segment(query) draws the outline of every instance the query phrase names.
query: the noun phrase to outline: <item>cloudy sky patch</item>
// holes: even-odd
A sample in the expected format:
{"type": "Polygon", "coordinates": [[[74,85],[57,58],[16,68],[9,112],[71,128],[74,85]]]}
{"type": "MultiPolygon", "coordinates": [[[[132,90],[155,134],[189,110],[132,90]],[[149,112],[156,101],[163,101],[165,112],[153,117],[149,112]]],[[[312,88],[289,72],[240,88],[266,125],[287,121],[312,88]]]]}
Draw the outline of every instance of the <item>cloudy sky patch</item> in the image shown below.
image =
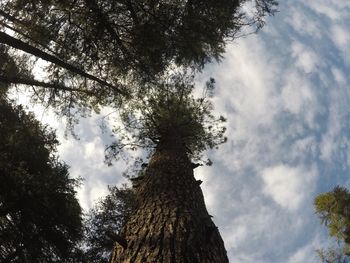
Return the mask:
{"type": "Polygon", "coordinates": [[[264,183],[263,190],[264,194],[271,197],[273,200],[284,208],[288,210],[293,211],[297,210],[304,201],[304,198],[310,190],[312,190],[313,183],[316,172],[311,169],[306,169],[298,167],[292,167],[281,164],[276,166],[267,168],[263,170],[261,175],[264,183]]]}

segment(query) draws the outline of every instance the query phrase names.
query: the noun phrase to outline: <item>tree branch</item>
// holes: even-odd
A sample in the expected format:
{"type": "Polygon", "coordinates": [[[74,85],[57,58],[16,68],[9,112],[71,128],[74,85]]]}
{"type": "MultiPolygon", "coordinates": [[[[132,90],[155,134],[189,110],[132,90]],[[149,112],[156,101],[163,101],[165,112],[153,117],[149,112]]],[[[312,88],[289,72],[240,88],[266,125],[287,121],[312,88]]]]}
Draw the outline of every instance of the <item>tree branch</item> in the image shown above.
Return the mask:
{"type": "Polygon", "coordinates": [[[38,81],[33,79],[17,77],[18,76],[11,77],[0,75],[0,82],[2,82],[10,84],[20,84],[34,86],[39,86],[41,87],[67,91],[74,92],[84,93],[91,96],[97,95],[94,92],[86,90],[77,89],[68,87],[58,83],[50,83],[38,81]]]}
{"type": "Polygon", "coordinates": [[[16,49],[18,49],[52,63],[56,65],[66,69],[81,76],[85,77],[91,80],[95,81],[104,86],[110,87],[115,90],[120,94],[127,97],[127,93],[121,90],[117,87],[106,82],[72,65],[65,62],[60,59],[45,52],[20,40],[13,37],[5,33],[0,31],[0,43],[8,45],[16,49]]]}
{"type": "Polygon", "coordinates": [[[136,66],[140,67],[143,71],[144,72],[148,74],[149,72],[148,68],[141,63],[137,58],[133,56],[125,46],[123,43],[123,41],[120,37],[117,29],[114,28],[108,18],[103,12],[95,0],[85,0],[85,2],[89,8],[93,11],[97,18],[96,21],[98,23],[105,28],[109,35],[115,40],[117,44],[120,48],[124,56],[128,59],[130,63],[135,63],[136,66]]]}
{"type": "Polygon", "coordinates": [[[132,59],[132,57],[124,45],[117,32],[111,25],[110,23],[99,7],[95,0],[85,0],[86,3],[89,8],[94,12],[97,17],[97,22],[105,28],[109,34],[117,43],[120,47],[124,54],[125,55],[130,59],[132,59]]]}

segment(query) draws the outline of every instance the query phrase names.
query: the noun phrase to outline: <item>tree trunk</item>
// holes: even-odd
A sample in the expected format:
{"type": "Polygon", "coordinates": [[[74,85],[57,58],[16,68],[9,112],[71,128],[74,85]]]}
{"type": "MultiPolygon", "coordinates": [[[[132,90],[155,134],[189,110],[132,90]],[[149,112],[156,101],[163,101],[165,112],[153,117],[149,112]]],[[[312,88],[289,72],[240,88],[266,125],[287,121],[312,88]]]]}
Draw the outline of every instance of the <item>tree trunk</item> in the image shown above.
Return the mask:
{"type": "Polygon", "coordinates": [[[163,147],[163,149],[158,148],[152,157],[144,173],[145,177],[136,191],[137,195],[138,207],[135,213],[126,224],[121,234],[125,237],[127,244],[126,249],[117,244],[114,249],[111,263],[153,263],[160,262],[183,263],[227,263],[228,261],[223,241],[216,227],[206,209],[202,192],[200,186],[200,182],[196,181],[193,174],[192,165],[183,147],[163,147]]]}

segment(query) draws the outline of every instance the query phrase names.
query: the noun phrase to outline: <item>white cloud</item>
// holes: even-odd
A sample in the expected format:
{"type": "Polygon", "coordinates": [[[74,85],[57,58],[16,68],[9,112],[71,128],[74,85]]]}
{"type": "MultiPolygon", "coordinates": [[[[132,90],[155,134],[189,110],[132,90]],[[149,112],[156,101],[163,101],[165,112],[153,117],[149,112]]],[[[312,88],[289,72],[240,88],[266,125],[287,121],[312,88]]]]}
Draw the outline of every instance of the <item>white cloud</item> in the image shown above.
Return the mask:
{"type": "MultiPolygon", "coordinates": [[[[350,27],[350,23],[346,24],[342,24],[334,25],[331,27],[330,36],[337,47],[341,55],[341,59],[348,65],[350,65],[350,37],[348,33],[348,28],[350,27]]],[[[350,8],[349,11],[350,13],[350,8]]]]}
{"type": "Polygon", "coordinates": [[[308,80],[304,78],[300,73],[291,71],[287,73],[288,77],[286,77],[286,85],[282,87],[281,97],[283,101],[282,106],[287,110],[295,114],[306,113],[308,112],[302,112],[305,108],[309,108],[313,103],[314,95],[310,88],[310,84],[308,80]]]}
{"type": "Polygon", "coordinates": [[[92,179],[90,179],[90,182],[85,181],[84,183],[78,191],[78,196],[81,205],[84,210],[87,211],[91,208],[92,208],[95,203],[102,197],[108,194],[108,190],[105,183],[102,181],[98,181],[96,180],[91,184],[92,179]]]}
{"type": "Polygon", "coordinates": [[[306,12],[300,12],[300,6],[299,8],[297,4],[296,6],[291,6],[287,15],[284,14],[285,19],[286,23],[290,25],[293,29],[301,35],[306,36],[310,36],[316,38],[321,38],[322,35],[321,30],[322,25],[321,25],[317,19],[310,19],[310,13],[306,12]]]}
{"type": "Polygon", "coordinates": [[[316,255],[314,246],[309,244],[304,247],[302,247],[298,250],[289,258],[288,263],[304,263],[306,262],[311,263],[310,260],[310,258],[314,258],[315,259],[311,262],[319,262],[319,260],[316,260],[316,255]]]}
{"type": "Polygon", "coordinates": [[[343,26],[338,25],[334,25],[333,27],[332,25],[331,31],[334,42],[340,49],[347,48],[347,47],[350,43],[350,37],[348,33],[348,28],[344,28],[343,26]]]}
{"type": "Polygon", "coordinates": [[[350,138],[349,134],[347,130],[348,126],[348,122],[350,111],[349,105],[350,95],[349,91],[341,86],[333,86],[329,97],[331,104],[329,107],[329,112],[326,132],[322,136],[322,140],[320,145],[321,159],[329,163],[334,162],[342,162],[342,165],[350,165],[347,154],[348,150],[350,146],[350,138]]]}
{"type": "Polygon", "coordinates": [[[331,70],[335,80],[338,85],[342,86],[347,85],[348,80],[347,79],[344,74],[339,68],[333,67],[332,66],[331,70]]]}
{"type": "Polygon", "coordinates": [[[296,58],[296,65],[304,71],[305,73],[309,73],[314,72],[321,63],[321,62],[317,54],[310,48],[306,46],[299,42],[294,41],[291,46],[292,54],[292,56],[296,58]]]}
{"type": "Polygon", "coordinates": [[[322,15],[324,15],[328,18],[332,20],[332,22],[336,22],[340,20],[340,21],[347,18],[348,16],[348,12],[350,8],[350,5],[348,1],[330,0],[315,0],[311,1],[307,1],[303,3],[308,6],[314,11],[322,15]]]}
{"type": "Polygon", "coordinates": [[[315,180],[316,173],[315,169],[308,169],[297,167],[291,167],[283,164],[267,168],[262,171],[261,176],[264,182],[263,191],[265,195],[269,196],[277,203],[290,211],[294,211],[298,209],[301,205],[307,195],[307,191],[312,191],[315,180]]]}
{"type": "Polygon", "coordinates": [[[318,143],[316,140],[315,136],[310,135],[310,136],[305,137],[297,140],[291,145],[291,150],[289,153],[290,157],[294,160],[297,159],[302,156],[309,156],[313,158],[317,158],[319,151],[318,143]]]}
{"type": "MultiPolygon", "coordinates": [[[[274,91],[272,87],[274,86],[276,70],[279,62],[263,55],[266,51],[264,44],[259,38],[253,36],[246,40],[246,45],[229,45],[226,59],[219,65],[220,71],[214,74],[218,81],[219,93],[218,95],[226,100],[223,105],[231,105],[247,121],[251,120],[255,122],[257,118],[262,122],[270,122],[274,112],[274,101],[272,97],[274,91]],[[269,64],[269,69],[266,68],[266,64],[269,64]],[[221,87],[225,87],[223,90],[221,87]]],[[[219,105],[218,111],[221,110],[219,105]]]]}

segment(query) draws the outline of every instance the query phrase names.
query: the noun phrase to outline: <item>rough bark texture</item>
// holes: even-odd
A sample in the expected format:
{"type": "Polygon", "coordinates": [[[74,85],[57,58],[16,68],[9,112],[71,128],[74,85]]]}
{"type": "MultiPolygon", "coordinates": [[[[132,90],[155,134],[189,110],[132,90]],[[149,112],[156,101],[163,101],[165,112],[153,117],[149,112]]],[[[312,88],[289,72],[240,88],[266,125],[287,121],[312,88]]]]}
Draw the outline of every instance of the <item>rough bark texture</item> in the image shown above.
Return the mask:
{"type": "Polygon", "coordinates": [[[182,147],[163,147],[157,150],[151,159],[145,172],[145,177],[137,190],[138,208],[124,228],[122,234],[128,243],[126,249],[116,243],[112,257],[112,263],[140,263],[146,262],[153,263],[160,262],[183,263],[227,263],[228,260],[223,242],[217,229],[206,209],[202,191],[193,174],[191,163],[182,147]]]}

